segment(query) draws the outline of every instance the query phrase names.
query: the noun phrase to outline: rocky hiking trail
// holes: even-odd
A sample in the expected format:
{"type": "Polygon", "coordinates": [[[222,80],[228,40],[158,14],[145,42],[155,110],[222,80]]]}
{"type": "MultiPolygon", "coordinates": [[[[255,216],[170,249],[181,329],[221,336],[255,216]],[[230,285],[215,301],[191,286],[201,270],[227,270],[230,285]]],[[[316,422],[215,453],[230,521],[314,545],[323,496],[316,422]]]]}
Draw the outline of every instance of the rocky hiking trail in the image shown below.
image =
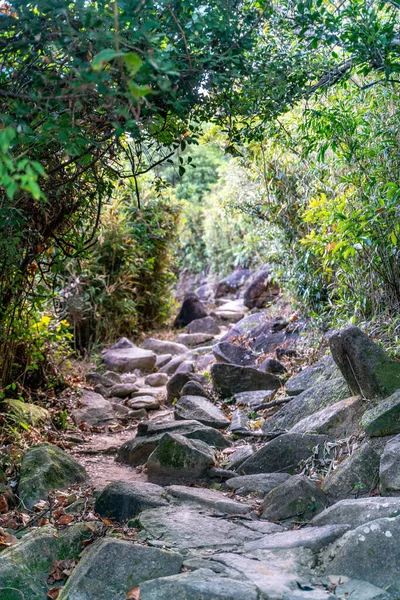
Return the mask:
{"type": "Polygon", "coordinates": [[[331,334],[326,354],[312,364],[307,353],[307,325],[280,297],[266,267],[254,275],[240,269],[212,290],[206,285],[185,297],[175,322],[177,332],[173,339],[148,338],[139,347],[124,337],[102,353],[102,368],[88,373],[79,393],[68,391],[70,412],[76,427],[63,432],[55,443],[39,443],[24,453],[17,489],[0,486],[1,523],[0,600],[59,598],[73,600],[379,600],[400,599],[400,560],[397,546],[400,533],[400,365],[355,326],[331,334]],[[25,517],[23,525],[12,522],[16,505],[25,517]]]}

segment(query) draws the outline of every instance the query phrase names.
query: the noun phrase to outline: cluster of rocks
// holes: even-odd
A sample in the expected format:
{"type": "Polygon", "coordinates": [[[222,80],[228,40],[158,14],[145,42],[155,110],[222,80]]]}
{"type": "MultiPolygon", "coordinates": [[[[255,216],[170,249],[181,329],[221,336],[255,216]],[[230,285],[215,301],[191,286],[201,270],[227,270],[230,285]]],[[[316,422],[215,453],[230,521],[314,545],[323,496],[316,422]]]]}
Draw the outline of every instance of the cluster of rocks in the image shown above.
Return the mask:
{"type": "MultiPolygon", "coordinates": [[[[225,317],[196,312],[175,342],[148,339],[140,349],[124,338],[102,355],[107,372],[88,376],[94,391],[84,392],[89,401],[77,411],[90,410],[90,397],[98,396],[115,410],[114,404],[130,411],[143,410],[136,435],[118,449],[116,460],[132,467],[142,466],[146,478],[136,482],[117,481],[105,487],[95,501],[98,514],[139,529],[134,542],[106,536],[87,548],[59,597],[72,600],[123,598],[136,587],[142,600],[230,600],[346,600],[391,600],[400,599],[400,578],[397,555],[397,536],[400,531],[400,365],[356,327],[348,328],[330,337],[331,354],[288,379],[282,356],[293,354],[302,324],[292,325],[282,318],[268,319],[264,311],[244,313],[228,330],[224,325],[225,317]],[[167,408],[167,418],[157,419],[154,399],[167,408]],[[140,406],[134,403],[148,395],[154,403],[140,406]],[[252,427],[253,414],[261,415],[261,427],[252,427]],[[146,393],[153,388],[159,395],[146,393]]],[[[29,449],[23,460],[18,497],[31,504],[54,488],[85,478],[84,470],[68,456],[59,456],[48,444],[29,449]],[[31,459],[35,452],[41,455],[38,462],[31,459]],[[29,489],[35,489],[35,496],[29,499],[29,489]]],[[[21,589],[22,577],[28,589],[46,590],[45,582],[25,571],[19,580],[12,567],[11,549],[0,555],[0,578],[7,588],[21,589]]],[[[18,561],[29,544],[43,544],[40,532],[29,533],[15,548],[18,561]]],[[[188,307],[193,299],[186,299],[176,322],[180,327],[188,318],[188,307]]],[[[235,283],[228,278],[217,290],[217,296],[231,292],[235,283]]],[[[238,282],[247,281],[247,273],[241,273],[238,282]]],[[[87,418],[82,411],[75,420],[87,418]]],[[[35,591],[30,597],[42,597],[35,591]]]]}

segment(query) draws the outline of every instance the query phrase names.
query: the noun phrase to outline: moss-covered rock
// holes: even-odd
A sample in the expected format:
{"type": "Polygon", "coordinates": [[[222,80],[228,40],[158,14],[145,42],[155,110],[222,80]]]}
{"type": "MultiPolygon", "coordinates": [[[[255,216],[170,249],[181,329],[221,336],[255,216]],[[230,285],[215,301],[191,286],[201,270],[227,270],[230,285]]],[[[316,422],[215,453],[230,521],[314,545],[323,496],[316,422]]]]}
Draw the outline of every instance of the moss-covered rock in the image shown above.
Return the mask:
{"type": "Polygon", "coordinates": [[[24,600],[44,600],[48,589],[47,579],[52,569],[53,562],[57,560],[72,559],[77,558],[82,550],[82,542],[89,539],[93,533],[93,525],[89,528],[84,522],[72,526],[62,532],[58,532],[54,527],[44,527],[33,531],[27,534],[15,545],[9,548],[0,554],[0,594],[1,600],[20,600],[23,596],[24,600]]]}
{"type": "Polygon", "coordinates": [[[35,426],[49,423],[51,420],[50,412],[39,406],[16,399],[7,399],[5,402],[18,419],[30,425],[35,426]]]}
{"type": "Polygon", "coordinates": [[[47,443],[43,443],[32,447],[25,452],[22,460],[20,478],[18,488],[18,496],[27,508],[32,508],[37,501],[41,499],[45,499],[50,491],[54,489],[62,489],[74,483],[79,483],[86,480],[87,474],[84,468],[75,460],[58,447],[47,443]]]}
{"type": "Polygon", "coordinates": [[[361,422],[361,426],[369,436],[385,436],[400,433],[400,390],[385,399],[380,401],[372,408],[364,413],[361,422]]]}
{"type": "Polygon", "coordinates": [[[262,518],[272,521],[282,520],[289,521],[287,520],[297,521],[301,520],[308,521],[314,516],[325,509],[327,505],[327,499],[325,495],[316,484],[300,474],[292,477],[268,493],[264,500],[262,518]]]}

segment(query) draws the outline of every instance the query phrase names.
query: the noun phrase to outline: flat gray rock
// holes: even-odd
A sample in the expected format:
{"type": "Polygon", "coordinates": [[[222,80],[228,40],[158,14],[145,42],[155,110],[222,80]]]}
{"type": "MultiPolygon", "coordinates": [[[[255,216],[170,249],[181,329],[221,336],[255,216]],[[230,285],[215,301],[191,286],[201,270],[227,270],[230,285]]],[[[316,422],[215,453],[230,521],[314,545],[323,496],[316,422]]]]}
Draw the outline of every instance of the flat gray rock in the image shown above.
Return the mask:
{"type": "Polygon", "coordinates": [[[161,354],[157,356],[157,358],[155,366],[156,369],[160,369],[166,365],[170,362],[172,358],[172,354],[168,353],[164,354],[161,354]]]}
{"type": "Polygon", "coordinates": [[[178,367],[175,372],[176,373],[193,373],[195,369],[194,367],[194,363],[192,361],[188,360],[184,360],[178,367]]]}
{"type": "Polygon", "coordinates": [[[229,458],[226,464],[226,469],[235,471],[239,468],[242,463],[255,453],[255,447],[247,443],[246,445],[238,447],[233,453],[229,455],[229,458]]]}
{"type": "Polygon", "coordinates": [[[103,361],[107,369],[122,373],[132,372],[136,369],[139,369],[144,372],[150,371],[154,368],[156,361],[156,354],[152,351],[139,348],[133,345],[132,347],[125,347],[107,350],[103,355],[103,361]]]}
{"type": "Polygon", "coordinates": [[[297,433],[313,433],[326,434],[337,439],[341,439],[349,437],[359,429],[359,422],[366,406],[365,401],[360,397],[353,397],[341,401],[325,408],[299,421],[290,431],[297,433]]]}
{"type": "Polygon", "coordinates": [[[339,600],[390,600],[394,597],[383,590],[367,582],[359,580],[351,579],[344,577],[338,577],[333,580],[341,582],[335,586],[335,597],[339,600]],[[341,583],[344,579],[345,581],[341,583]]]}
{"type": "Polygon", "coordinates": [[[175,506],[144,511],[139,516],[140,523],[144,531],[143,536],[147,539],[157,539],[179,549],[214,549],[228,547],[242,546],[244,542],[260,539],[263,535],[247,528],[239,522],[235,523],[228,519],[222,519],[200,511],[194,507],[183,506],[178,511],[175,506]]]}
{"type": "Polygon", "coordinates": [[[139,545],[128,541],[109,538],[105,538],[97,541],[89,547],[69,578],[59,597],[60,599],[69,600],[125,600],[129,591],[134,587],[148,580],[152,580],[162,576],[169,576],[180,572],[183,557],[177,553],[139,545]]]}
{"type": "Polygon", "coordinates": [[[220,342],[213,346],[212,349],[214,355],[218,362],[242,366],[247,366],[254,365],[258,356],[258,355],[251,350],[233,344],[229,342],[220,342]]]}
{"type": "Polygon", "coordinates": [[[222,513],[235,514],[248,514],[253,508],[245,503],[241,503],[233,500],[219,491],[206,488],[181,486],[177,485],[168,487],[165,489],[171,496],[185,503],[191,503],[207,507],[211,510],[222,513]]]}
{"type": "Polygon", "coordinates": [[[145,385],[148,385],[152,387],[157,387],[166,385],[168,381],[168,375],[164,373],[154,373],[147,376],[144,381],[145,385]]]}
{"type": "Polygon", "coordinates": [[[76,425],[86,424],[89,427],[103,427],[116,421],[116,416],[111,403],[100,394],[85,389],[79,401],[80,408],[74,409],[72,412],[73,419],[76,425]]]}
{"type": "Polygon", "coordinates": [[[310,521],[312,517],[325,509],[327,505],[327,499],[325,495],[315,483],[302,475],[297,475],[290,478],[269,492],[263,502],[263,507],[262,518],[272,521],[291,521],[295,522],[304,521],[310,521]]]}
{"type": "Polygon", "coordinates": [[[118,383],[113,385],[107,389],[107,397],[109,398],[114,397],[123,399],[129,397],[131,397],[133,393],[138,391],[139,387],[134,383],[118,383]]]}
{"type": "Polygon", "coordinates": [[[299,466],[300,461],[306,460],[315,453],[322,456],[325,444],[330,439],[326,436],[311,434],[303,434],[290,433],[279,436],[263,446],[258,451],[241,465],[239,470],[241,474],[246,474],[283,472],[295,474],[299,466]]]}
{"type": "Polygon", "coordinates": [[[140,409],[153,410],[157,410],[160,406],[160,402],[153,396],[148,395],[140,396],[126,400],[126,405],[130,408],[136,410],[140,409]]]}
{"type": "Polygon", "coordinates": [[[386,443],[380,462],[379,472],[381,488],[381,492],[385,495],[398,494],[400,490],[400,436],[398,435],[386,443]]]}
{"type": "Polygon", "coordinates": [[[353,499],[344,499],[329,507],[314,518],[310,524],[318,526],[332,524],[348,524],[353,528],[377,519],[387,517],[392,518],[400,515],[400,498],[393,497],[385,498],[379,497],[372,497],[353,499]]]}
{"type": "Polygon", "coordinates": [[[147,473],[149,481],[157,483],[167,484],[182,483],[192,483],[206,479],[209,475],[209,470],[215,463],[215,455],[213,449],[203,441],[190,439],[175,433],[164,433],[157,447],[148,458],[147,463],[147,473]]]}
{"type": "Polygon", "coordinates": [[[215,320],[210,316],[208,316],[203,318],[192,321],[187,327],[187,332],[191,334],[194,333],[205,333],[213,335],[217,335],[220,333],[220,329],[215,320]]]}
{"type": "Polygon", "coordinates": [[[261,539],[254,542],[249,542],[245,544],[244,548],[247,553],[258,549],[288,549],[301,547],[308,548],[313,551],[317,552],[337,539],[345,534],[349,530],[349,525],[329,525],[318,527],[307,527],[302,529],[273,534],[265,536],[261,539]]]}
{"type": "Polygon", "coordinates": [[[379,401],[374,407],[366,411],[363,416],[361,422],[361,426],[370,437],[391,435],[400,433],[400,390],[394,393],[389,397],[379,401]]]}
{"type": "Polygon", "coordinates": [[[170,376],[174,375],[177,370],[179,367],[184,361],[184,357],[180,356],[175,356],[165,364],[159,369],[160,373],[164,373],[170,376]]]}
{"type": "Polygon", "coordinates": [[[264,496],[276,488],[292,477],[286,473],[261,473],[263,474],[245,475],[231,478],[226,481],[226,485],[230,488],[235,490],[237,493],[242,495],[253,492],[261,492],[264,496]]]}
{"type": "Polygon", "coordinates": [[[398,552],[398,541],[400,533],[400,516],[393,518],[381,518],[362,525],[349,532],[324,552],[322,556],[322,564],[326,574],[339,574],[353,578],[366,581],[376,586],[383,588],[396,598],[400,595],[400,576],[398,552]]]}
{"type": "Polygon", "coordinates": [[[143,346],[144,348],[153,352],[158,355],[169,354],[174,355],[178,355],[185,354],[188,350],[187,346],[181,343],[178,343],[166,340],[161,340],[153,338],[148,338],[144,341],[143,346]]]}
{"type": "Polygon", "coordinates": [[[175,418],[179,420],[195,420],[200,422],[207,426],[213,427],[219,429],[224,429],[228,427],[230,423],[222,411],[211,402],[202,396],[182,396],[175,406],[174,413],[175,418]]]}
{"type": "Polygon", "coordinates": [[[306,417],[315,413],[320,410],[336,403],[349,397],[349,389],[344,379],[340,376],[339,378],[331,379],[308,389],[292,399],[289,403],[285,405],[274,415],[263,423],[263,432],[270,432],[274,430],[286,429],[290,429],[300,421],[306,417]]]}
{"type": "Polygon", "coordinates": [[[179,334],[177,338],[180,343],[184,344],[189,347],[195,347],[210,341],[210,340],[214,339],[214,334],[208,333],[183,333],[179,334]]]}
{"type": "Polygon", "coordinates": [[[157,485],[145,482],[132,482],[116,481],[109,484],[105,487],[97,498],[95,504],[95,509],[102,517],[113,518],[119,521],[125,521],[135,516],[145,509],[168,505],[164,488],[157,485]]]}
{"type": "Polygon", "coordinates": [[[214,388],[216,392],[220,394],[224,399],[232,396],[237,393],[260,390],[275,390],[281,387],[281,381],[274,375],[268,374],[251,367],[244,367],[230,364],[220,363],[214,363],[211,368],[211,375],[214,388]]]}
{"type": "Polygon", "coordinates": [[[141,596],[141,600],[190,600],[227,600],[233,598],[236,600],[259,600],[260,598],[258,589],[250,583],[218,575],[211,570],[202,568],[194,571],[170,577],[161,578],[146,582],[140,586],[141,596]]]}
{"type": "Polygon", "coordinates": [[[266,403],[272,400],[277,390],[256,390],[254,391],[237,393],[233,396],[237,405],[244,405],[250,409],[263,403],[266,403]]]}
{"type": "Polygon", "coordinates": [[[380,457],[369,443],[365,443],[350,456],[338,465],[335,471],[325,479],[321,487],[331,501],[336,501],[351,497],[353,495],[369,494],[378,482],[378,476],[380,457]]]}
{"type": "Polygon", "coordinates": [[[299,394],[306,390],[330,379],[339,377],[341,373],[332,356],[328,355],[309,367],[306,368],[288,379],[285,386],[286,392],[289,396],[294,396],[299,394]]]}

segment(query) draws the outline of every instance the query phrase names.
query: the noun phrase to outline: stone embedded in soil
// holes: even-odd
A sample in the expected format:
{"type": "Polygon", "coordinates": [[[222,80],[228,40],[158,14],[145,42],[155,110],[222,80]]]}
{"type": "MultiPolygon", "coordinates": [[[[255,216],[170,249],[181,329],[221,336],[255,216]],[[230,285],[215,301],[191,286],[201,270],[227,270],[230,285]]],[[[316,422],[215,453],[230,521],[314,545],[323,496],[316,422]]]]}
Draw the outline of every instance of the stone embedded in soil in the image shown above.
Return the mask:
{"type": "Polygon", "coordinates": [[[196,504],[218,512],[232,514],[248,514],[253,508],[245,503],[238,502],[228,497],[221,492],[211,489],[199,487],[191,487],[176,485],[165,488],[168,494],[177,499],[181,503],[196,504]]]}
{"type": "Polygon", "coordinates": [[[113,518],[119,521],[125,521],[135,516],[145,509],[168,505],[166,498],[166,494],[163,488],[157,485],[145,482],[136,482],[136,483],[120,481],[116,481],[111,483],[104,488],[96,500],[95,505],[95,509],[102,517],[113,518]]]}
{"type": "Polygon", "coordinates": [[[188,381],[183,387],[181,391],[183,397],[184,396],[202,396],[206,398],[208,398],[208,393],[200,383],[195,381],[188,381]]]}
{"type": "Polygon", "coordinates": [[[116,371],[120,373],[125,373],[134,371],[135,369],[139,369],[144,372],[152,371],[156,362],[156,354],[151,351],[139,348],[140,347],[135,346],[107,350],[103,355],[103,361],[108,369],[116,371]]]}
{"type": "Polygon", "coordinates": [[[290,396],[294,396],[299,394],[308,389],[326,381],[336,378],[340,376],[340,371],[330,354],[310,366],[303,369],[288,379],[285,385],[286,393],[290,396]]]}
{"type": "MultiPolygon", "coordinates": [[[[343,576],[339,576],[334,579],[335,591],[335,598],[346,600],[393,600],[392,596],[383,590],[365,581],[350,579],[343,576]]],[[[328,581],[330,581],[331,577],[328,577],[328,581]]]]}
{"type": "Polygon", "coordinates": [[[85,424],[90,427],[103,427],[116,421],[116,416],[111,403],[100,394],[85,389],[79,400],[79,404],[80,408],[74,409],[71,414],[76,425],[85,424]]]}
{"type": "Polygon", "coordinates": [[[250,409],[263,403],[271,401],[276,393],[276,390],[255,390],[257,391],[235,393],[233,397],[236,403],[237,404],[246,406],[250,409]]]}
{"type": "Polygon", "coordinates": [[[326,509],[314,518],[311,523],[313,525],[342,524],[348,524],[354,528],[374,520],[386,517],[392,518],[400,515],[400,498],[392,497],[384,498],[377,496],[371,497],[352,499],[345,499],[338,502],[326,509]]]}
{"type": "Polygon", "coordinates": [[[184,357],[180,356],[173,357],[173,358],[160,368],[159,372],[167,374],[168,376],[172,376],[176,371],[180,365],[184,362],[184,357]]]}
{"type": "Polygon", "coordinates": [[[258,366],[259,370],[266,373],[270,373],[279,375],[280,374],[284,374],[287,370],[285,366],[281,362],[276,359],[272,358],[267,358],[258,366]]]}
{"type": "Polygon", "coordinates": [[[168,381],[168,375],[163,373],[154,373],[147,376],[144,381],[145,385],[148,385],[152,387],[157,387],[166,385],[168,381]]]}
{"type": "Polygon", "coordinates": [[[212,365],[211,369],[211,373],[214,389],[224,398],[230,397],[237,393],[259,390],[269,390],[278,389],[281,385],[280,380],[274,375],[263,373],[251,367],[244,367],[222,363],[217,363],[212,365]]]}
{"type": "Polygon", "coordinates": [[[378,475],[380,458],[378,454],[369,443],[364,443],[350,456],[338,465],[335,471],[328,476],[324,481],[321,487],[331,501],[336,501],[344,499],[354,495],[358,495],[369,494],[378,483],[378,475]]]}
{"type": "Polygon", "coordinates": [[[109,398],[114,397],[123,399],[126,398],[131,397],[133,393],[138,391],[139,387],[133,383],[118,383],[107,389],[107,397],[109,398]]]}
{"type": "Polygon", "coordinates": [[[294,522],[303,521],[310,521],[312,517],[325,509],[327,505],[327,499],[325,495],[316,484],[316,483],[301,475],[290,477],[290,478],[268,493],[263,502],[263,507],[262,518],[272,521],[290,520],[294,522]]]}
{"type": "Polygon", "coordinates": [[[172,358],[172,354],[168,354],[162,354],[157,356],[157,358],[155,366],[156,369],[160,369],[166,365],[170,362],[172,358]]]}
{"type": "Polygon", "coordinates": [[[250,350],[230,343],[231,342],[220,342],[212,347],[213,353],[218,362],[219,362],[241,366],[247,366],[254,365],[257,359],[257,355],[250,350]]]}
{"type": "Polygon", "coordinates": [[[178,341],[183,344],[190,347],[198,346],[207,342],[214,338],[214,334],[206,333],[185,333],[178,335],[178,341]]]}
{"type": "Polygon", "coordinates": [[[200,422],[207,426],[219,429],[224,429],[228,427],[230,422],[225,416],[223,412],[211,402],[202,396],[182,396],[175,406],[174,413],[175,419],[180,420],[195,420],[200,422]]]}
{"type": "Polygon", "coordinates": [[[242,546],[244,542],[260,539],[263,535],[244,526],[241,521],[234,522],[229,519],[221,519],[195,507],[183,506],[178,510],[173,506],[143,511],[138,518],[143,531],[142,537],[147,540],[155,539],[168,544],[179,549],[204,549],[211,550],[221,548],[242,546]]]}
{"type": "Polygon", "coordinates": [[[106,376],[96,372],[88,372],[85,377],[85,381],[89,384],[94,386],[97,385],[101,385],[106,388],[111,387],[113,386],[115,382],[111,379],[107,377],[106,376]]]}
{"type": "Polygon", "coordinates": [[[187,327],[187,332],[191,334],[194,333],[205,333],[213,335],[217,335],[220,333],[220,329],[215,320],[210,315],[201,319],[197,319],[191,322],[187,327]]]}
{"type": "Polygon", "coordinates": [[[340,377],[319,384],[303,392],[295,397],[270,418],[265,421],[262,428],[264,432],[271,432],[275,430],[290,429],[300,421],[306,417],[349,397],[349,389],[344,379],[340,377]]]}
{"type": "Polygon", "coordinates": [[[229,455],[228,460],[226,464],[226,468],[234,471],[237,470],[240,465],[251,456],[255,453],[255,446],[250,444],[246,444],[237,448],[233,453],[229,455]]]}
{"type": "MultiPolygon", "coordinates": [[[[107,371],[103,374],[105,378],[110,380],[114,383],[122,383],[122,378],[120,374],[113,371],[107,371]]],[[[130,383],[134,383],[136,379],[134,374],[130,374],[130,383]]]]}
{"type": "Polygon", "coordinates": [[[254,542],[249,542],[245,544],[244,548],[246,552],[251,552],[255,550],[268,549],[278,549],[307,548],[315,552],[319,551],[333,542],[345,534],[349,530],[349,525],[327,525],[319,527],[308,527],[298,530],[289,531],[268,535],[254,542]]]}
{"type": "Polygon", "coordinates": [[[152,482],[165,484],[170,483],[192,483],[208,478],[209,470],[215,463],[215,455],[213,449],[203,441],[190,439],[176,433],[164,433],[157,447],[148,458],[147,463],[147,473],[149,481],[152,482]]]}
{"type": "Polygon", "coordinates": [[[382,518],[364,524],[349,532],[329,548],[322,556],[322,565],[326,574],[338,574],[369,582],[386,590],[396,598],[400,595],[400,576],[398,552],[398,541],[400,534],[400,517],[393,518],[382,518]]]}
{"type": "Polygon", "coordinates": [[[191,381],[195,381],[203,385],[207,383],[207,378],[201,374],[189,373],[177,373],[172,376],[167,385],[167,401],[170,405],[175,399],[179,399],[181,395],[182,389],[187,382],[191,381]]]}
{"type": "Polygon", "coordinates": [[[384,398],[394,393],[400,386],[400,361],[396,361],[390,358],[385,351],[357,327],[351,326],[331,336],[329,342],[332,355],[353,393],[369,399],[376,398],[384,398]]]}
{"type": "Polygon", "coordinates": [[[59,597],[60,600],[115,600],[119,599],[124,600],[130,590],[146,581],[155,579],[159,577],[172,575],[180,572],[183,557],[178,553],[167,551],[136,544],[130,541],[108,538],[99,539],[87,549],[77,566],[68,580],[59,597]]]}
{"type": "Polygon", "coordinates": [[[156,387],[158,388],[152,387],[140,388],[139,390],[132,393],[131,397],[133,398],[137,398],[145,396],[151,396],[158,399],[162,397],[166,392],[166,387],[162,386],[156,387]]]}
{"type": "Polygon", "coordinates": [[[314,455],[321,456],[325,453],[325,443],[330,440],[327,436],[312,434],[301,434],[290,433],[279,436],[263,446],[258,451],[241,465],[239,471],[243,474],[286,472],[291,474],[295,474],[299,467],[299,463],[314,455]]]}
{"type": "Polygon", "coordinates": [[[244,495],[255,492],[259,495],[264,496],[291,478],[291,476],[287,473],[262,473],[260,474],[246,475],[234,477],[229,479],[225,482],[228,487],[235,490],[236,493],[240,495],[244,495]]]}
{"type": "Polygon", "coordinates": [[[147,410],[156,410],[160,408],[160,403],[157,399],[152,396],[141,396],[129,399],[126,401],[126,405],[132,409],[138,410],[143,408],[147,410]]]}
{"type": "Polygon", "coordinates": [[[326,434],[337,439],[341,439],[349,437],[359,430],[359,421],[365,409],[365,401],[360,397],[353,397],[344,400],[320,410],[298,422],[290,431],[297,433],[313,433],[326,434]]]}
{"type": "Polygon", "coordinates": [[[376,405],[365,412],[361,420],[361,426],[369,436],[385,436],[400,433],[400,390],[398,390],[389,397],[379,401],[376,405]]]}
{"type": "Polygon", "coordinates": [[[144,341],[143,346],[145,349],[153,351],[157,355],[169,354],[174,355],[180,355],[185,354],[188,350],[187,346],[183,344],[167,340],[161,340],[153,338],[148,338],[144,341]]]}
{"type": "Polygon", "coordinates": [[[233,434],[240,435],[240,434],[245,435],[251,435],[253,432],[249,428],[249,419],[245,413],[241,409],[237,409],[232,412],[231,416],[231,420],[229,428],[229,432],[233,434]]]}
{"type": "Polygon", "coordinates": [[[38,405],[13,398],[1,400],[11,411],[18,420],[35,427],[39,427],[45,425],[49,425],[51,422],[51,415],[48,410],[38,405]]]}
{"type": "Polygon", "coordinates": [[[398,434],[386,444],[380,462],[379,472],[381,488],[381,493],[385,495],[398,494],[400,491],[400,437],[398,434]]]}
{"type": "Polygon", "coordinates": [[[176,373],[193,373],[195,370],[195,366],[193,362],[192,361],[184,360],[178,367],[175,372],[176,373]]]}
{"type": "Polygon", "coordinates": [[[38,500],[47,498],[49,492],[55,489],[63,489],[75,483],[83,483],[87,478],[87,474],[84,468],[75,460],[58,447],[48,443],[42,443],[31,447],[25,452],[22,459],[19,483],[18,484],[18,496],[25,507],[31,510],[38,500]]]}

